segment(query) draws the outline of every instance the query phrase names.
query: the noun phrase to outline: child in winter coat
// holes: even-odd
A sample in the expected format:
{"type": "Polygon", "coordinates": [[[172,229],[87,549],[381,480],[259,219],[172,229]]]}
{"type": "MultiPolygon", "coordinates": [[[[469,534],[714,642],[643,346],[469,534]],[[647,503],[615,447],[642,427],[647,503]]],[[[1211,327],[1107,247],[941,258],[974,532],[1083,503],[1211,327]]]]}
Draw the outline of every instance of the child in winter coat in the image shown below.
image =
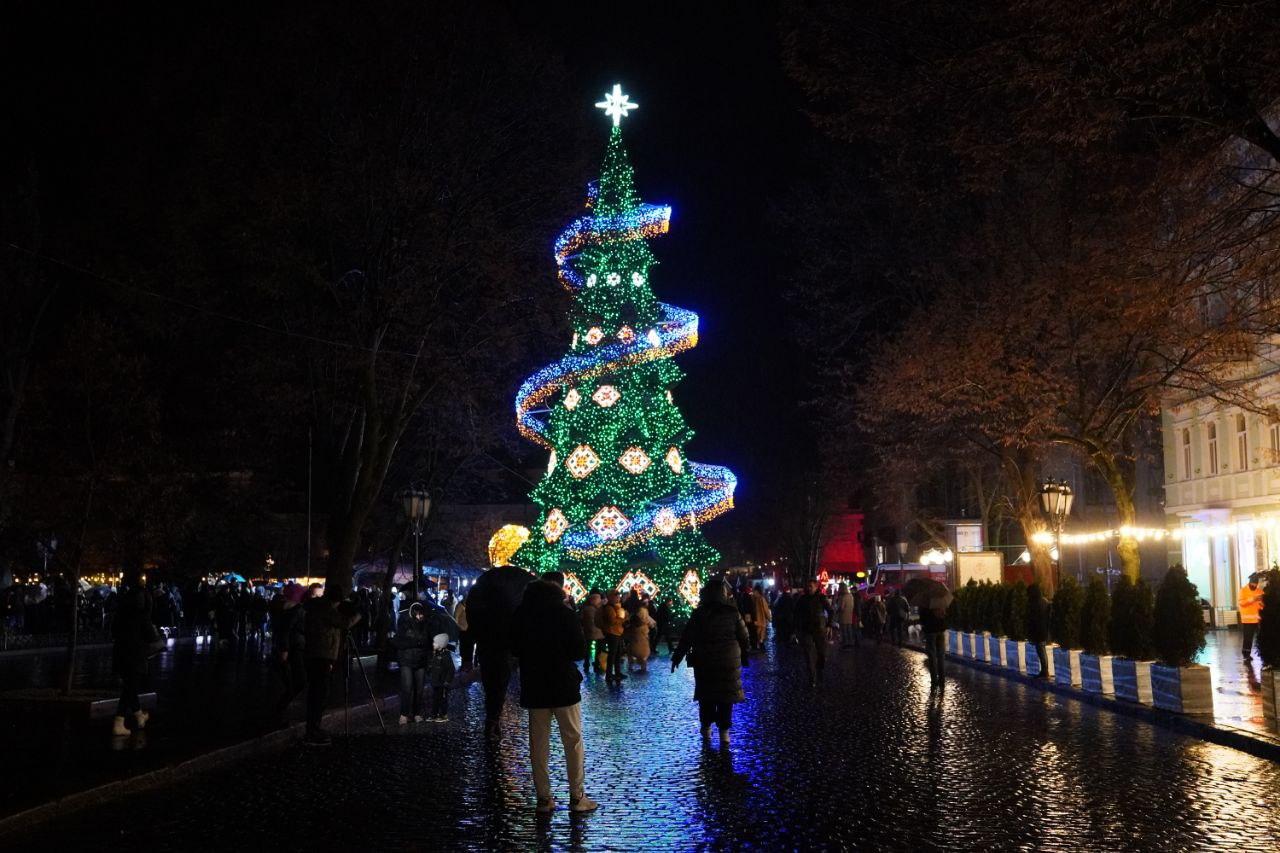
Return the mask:
{"type": "Polygon", "coordinates": [[[638,607],[627,619],[625,633],[629,663],[633,667],[638,663],[642,673],[647,672],[647,662],[650,656],[650,629],[657,625],[645,607],[638,607]]]}

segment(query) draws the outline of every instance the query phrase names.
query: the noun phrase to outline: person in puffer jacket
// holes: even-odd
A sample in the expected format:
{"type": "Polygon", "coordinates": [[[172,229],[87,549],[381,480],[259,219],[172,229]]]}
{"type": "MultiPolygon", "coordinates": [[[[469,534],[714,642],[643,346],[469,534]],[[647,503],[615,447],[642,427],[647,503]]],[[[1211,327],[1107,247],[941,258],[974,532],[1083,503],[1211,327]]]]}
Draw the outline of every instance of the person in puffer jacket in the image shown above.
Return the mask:
{"type": "Polygon", "coordinates": [[[400,710],[399,723],[403,725],[411,719],[416,722],[422,721],[421,709],[425,676],[433,655],[433,634],[426,618],[427,612],[422,603],[416,601],[399,619],[394,644],[397,650],[400,673],[400,710]]]}

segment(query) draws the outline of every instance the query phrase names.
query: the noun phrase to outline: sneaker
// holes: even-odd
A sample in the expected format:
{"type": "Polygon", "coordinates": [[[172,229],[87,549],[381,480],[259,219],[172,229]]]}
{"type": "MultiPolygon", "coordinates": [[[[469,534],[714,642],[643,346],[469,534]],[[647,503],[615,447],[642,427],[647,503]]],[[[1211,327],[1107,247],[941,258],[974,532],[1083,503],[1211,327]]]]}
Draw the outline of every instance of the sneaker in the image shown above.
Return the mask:
{"type": "Polygon", "coordinates": [[[550,814],[555,809],[555,801],[553,797],[544,798],[538,797],[537,804],[535,810],[537,814],[550,814]]]}
{"type": "Polygon", "coordinates": [[[332,738],[326,733],[322,731],[308,732],[304,737],[303,743],[308,746],[328,746],[332,744],[332,738]]]}
{"type": "Polygon", "coordinates": [[[398,718],[398,725],[406,725],[409,721],[409,717],[405,715],[401,714],[398,718]]]}
{"type": "Polygon", "coordinates": [[[149,718],[149,713],[143,710],[139,710],[134,713],[135,725],[135,730],[140,730],[144,729],[149,718]]]}
{"type": "Polygon", "coordinates": [[[447,714],[442,713],[431,718],[433,722],[443,723],[447,723],[448,719],[447,714]]]}
{"type": "Polygon", "coordinates": [[[589,812],[598,808],[600,805],[585,794],[572,800],[569,808],[570,812],[581,813],[589,812]]]}
{"type": "Polygon", "coordinates": [[[130,735],[130,730],[126,727],[124,716],[115,716],[113,722],[112,734],[116,737],[125,737],[130,735]]]}

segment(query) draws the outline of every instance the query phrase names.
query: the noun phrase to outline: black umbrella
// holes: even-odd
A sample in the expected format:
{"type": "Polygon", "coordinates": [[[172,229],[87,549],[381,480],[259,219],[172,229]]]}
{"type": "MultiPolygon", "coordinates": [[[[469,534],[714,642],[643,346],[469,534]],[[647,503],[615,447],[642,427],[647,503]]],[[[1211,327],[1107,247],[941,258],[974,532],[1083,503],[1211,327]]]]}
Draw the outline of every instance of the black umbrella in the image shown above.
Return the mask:
{"type": "Polygon", "coordinates": [[[503,646],[508,644],[510,618],[521,601],[525,588],[535,577],[525,570],[514,566],[505,566],[487,570],[476,582],[467,597],[467,618],[470,629],[480,642],[488,642],[503,646]]]}
{"type": "Polygon", "coordinates": [[[954,597],[951,591],[943,584],[936,580],[928,578],[914,578],[906,583],[903,588],[903,593],[913,605],[921,609],[938,610],[945,610],[951,603],[954,597]]]}

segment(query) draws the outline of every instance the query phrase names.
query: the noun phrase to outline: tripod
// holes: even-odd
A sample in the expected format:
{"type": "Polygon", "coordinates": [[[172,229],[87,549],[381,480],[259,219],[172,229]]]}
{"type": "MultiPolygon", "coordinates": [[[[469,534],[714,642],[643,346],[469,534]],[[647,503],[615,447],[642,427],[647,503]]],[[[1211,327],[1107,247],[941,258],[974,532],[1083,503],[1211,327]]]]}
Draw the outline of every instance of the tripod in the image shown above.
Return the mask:
{"type": "Polygon", "coordinates": [[[350,734],[350,684],[352,669],[353,658],[366,685],[383,733],[387,734],[387,728],[381,706],[381,702],[373,688],[349,627],[345,632],[346,654],[347,665],[344,681],[344,734],[350,734]]]}

